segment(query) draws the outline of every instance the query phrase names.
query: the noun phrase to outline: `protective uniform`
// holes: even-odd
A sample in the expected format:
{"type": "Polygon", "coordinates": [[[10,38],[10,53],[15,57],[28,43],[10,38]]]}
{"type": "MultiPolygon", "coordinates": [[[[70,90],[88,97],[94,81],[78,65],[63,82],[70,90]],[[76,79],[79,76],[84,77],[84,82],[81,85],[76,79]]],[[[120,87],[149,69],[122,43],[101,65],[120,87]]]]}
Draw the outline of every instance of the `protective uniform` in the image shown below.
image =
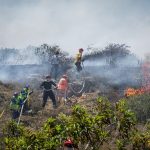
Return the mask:
{"type": "Polygon", "coordinates": [[[64,91],[68,89],[68,82],[66,78],[64,77],[62,77],[59,82],[58,85],[58,89],[60,90],[64,90],[64,91]]]}
{"type": "Polygon", "coordinates": [[[20,99],[24,100],[22,101],[26,100],[27,96],[27,94],[24,89],[23,89],[19,95],[20,99]]]}
{"type": "Polygon", "coordinates": [[[23,103],[22,98],[21,100],[18,93],[15,93],[11,100],[10,107],[10,108],[12,112],[12,119],[17,119],[18,118],[20,114],[20,110],[23,103]]]}
{"type": "Polygon", "coordinates": [[[23,110],[24,113],[25,111],[29,111],[29,110],[32,111],[29,107],[30,105],[29,99],[27,99],[29,95],[31,95],[33,93],[33,91],[30,91],[30,88],[26,86],[24,87],[19,96],[21,100],[21,99],[26,102],[24,103],[24,109],[23,110]],[[27,100],[26,99],[27,99],[27,100]],[[26,101],[25,100],[26,100],[26,101]]]}
{"type": "Polygon", "coordinates": [[[57,93],[59,104],[62,99],[63,96],[65,101],[67,97],[68,83],[67,77],[68,76],[64,75],[63,76],[58,83],[58,89],[57,87],[58,91],[57,93]]]}
{"type": "Polygon", "coordinates": [[[82,53],[78,52],[76,55],[75,62],[81,62],[82,57],[82,53]]]}
{"type": "Polygon", "coordinates": [[[43,102],[42,107],[44,108],[47,102],[48,98],[48,97],[52,100],[53,106],[54,108],[58,107],[56,105],[56,101],[55,96],[52,90],[52,85],[56,87],[58,86],[54,83],[54,82],[50,80],[51,81],[47,81],[41,82],[43,83],[39,86],[42,88],[43,87],[44,88],[43,95],[43,102]]]}
{"type": "Polygon", "coordinates": [[[76,56],[75,60],[75,64],[78,72],[80,72],[82,69],[81,63],[82,61],[82,55],[83,49],[81,49],[83,48],[79,49],[79,51],[76,56]]]}

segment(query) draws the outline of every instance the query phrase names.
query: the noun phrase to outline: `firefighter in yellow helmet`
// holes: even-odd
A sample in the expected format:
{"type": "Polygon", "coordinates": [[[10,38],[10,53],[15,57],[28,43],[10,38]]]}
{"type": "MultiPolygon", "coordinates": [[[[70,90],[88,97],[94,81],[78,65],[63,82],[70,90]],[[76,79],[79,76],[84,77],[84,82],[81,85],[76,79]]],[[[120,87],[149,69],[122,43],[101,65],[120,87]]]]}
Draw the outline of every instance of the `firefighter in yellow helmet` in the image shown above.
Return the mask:
{"type": "Polygon", "coordinates": [[[82,69],[81,62],[83,61],[82,58],[82,54],[84,50],[81,48],[80,47],[79,51],[76,56],[75,61],[76,68],[79,73],[82,69]]]}

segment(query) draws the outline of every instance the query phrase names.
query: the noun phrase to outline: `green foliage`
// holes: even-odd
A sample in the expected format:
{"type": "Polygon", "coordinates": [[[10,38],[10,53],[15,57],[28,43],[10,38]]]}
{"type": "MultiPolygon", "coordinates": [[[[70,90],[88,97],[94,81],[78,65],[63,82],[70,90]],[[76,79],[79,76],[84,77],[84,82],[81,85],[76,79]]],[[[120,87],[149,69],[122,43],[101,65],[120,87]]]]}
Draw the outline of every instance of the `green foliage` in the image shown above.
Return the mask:
{"type": "Polygon", "coordinates": [[[132,129],[134,126],[136,122],[136,119],[134,113],[130,110],[129,110],[125,100],[120,100],[120,101],[116,103],[116,106],[115,117],[117,125],[117,129],[119,130],[119,136],[124,139],[129,138],[129,134],[132,129]]]}
{"type": "Polygon", "coordinates": [[[136,132],[135,127],[136,120],[134,114],[129,110],[125,100],[121,100],[113,106],[106,97],[99,97],[93,111],[88,110],[82,106],[77,105],[72,108],[72,114],[70,115],[60,114],[55,118],[50,117],[43,125],[43,126],[40,130],[36,131],[26,128],[22,126],[18,126],[13,122],[8,123],[4,131],[4,138],[3,138],[5,149],[14,149],[33,150],[41,149],[46,150],[55,150],[59,148],[62,148],[64,140],[68,137],[72,138],[75,146],[81,149],[85,149],[85,148],[93,150],[98,150],[102,147],[104,143],[109,145],[109,141],[115,141],[114,143],[119,150],[125,149],[129,144],[133,146],[133,149],[144,147],[148,146],[148,142],[150,137],[149,134],[150,132],[145,132],[144,134],[136,132]],[[143,144],[139,144],[140,141],[143,144]]]}
{"type": "Polygon", "coordinates": [[[146,149],[147,145],[146,147],[147,139],[147,135],[146,135],[143,133],[136,133],[136,135],[132,138],[133,148],[135,150],[143,149],[146,150],[146,149]]]}
{"type": "Polygon", "coordinates": [[[144,120],[144,122],[148,120],[149,118],[150,120],[150,94],[144,94],[142,95],[129,97],[127,100],[128,107],[134,112],[138,120],[138,121],[143,122],[144,120]]]}
{"type": "Polygon", "coordinates": [[[147,125],[147,129],[144,131],[138,131],[134,132],[131,138],[132,144],[132,149],[135,150],[149,150],[150,148],[150,130],[147,125]]]}
{"type": "Polygon", "coordinates": [[[125,144],[123,140],[119,139],[116,140],[116,145],[118,149],[119,150],[125,150],[125,145],[124,147],[125,144]]]}

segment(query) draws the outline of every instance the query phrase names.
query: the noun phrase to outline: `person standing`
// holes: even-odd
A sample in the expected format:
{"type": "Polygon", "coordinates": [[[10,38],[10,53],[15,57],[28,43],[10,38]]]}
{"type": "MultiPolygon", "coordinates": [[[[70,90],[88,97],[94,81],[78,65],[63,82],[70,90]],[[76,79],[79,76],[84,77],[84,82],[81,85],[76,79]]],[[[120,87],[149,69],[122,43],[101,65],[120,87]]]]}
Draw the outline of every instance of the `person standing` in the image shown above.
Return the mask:
{"type": "Polygon", "coordinates": [[[53,106],[53,108],[57,108],[56,101],[54,93],[52,89],[52,85],[53,86],[57,88],[56,82],[55,84],[51,79],[51,76],[46,76],[46,81],[42,82],[43,83],[39,86],[42,88],[42,86],[44,90],[43,93],[43,102],[42,107],[44,108],[47,102],[48,98],[48,97],[52,100],[53,106]]]}
{"type": "Polygon", "coordinates": [[[57,95],[58,103],[61,103],[63,97],[65,102],[66,101],[68,89],[68,79],[67,75],[63,75],[61,79],[60,79],[58,83],[58,86],[57,91],[58,89],[57,95]]]}
{"type": "Polygon", "coordinates": [[[81,63],[83,60],[82,59],[82,55],[84,50],[81,48],[80,47],[79,51],[76,56],[75,61],[76,68],[79,73],[82,69],[81,63]]]}

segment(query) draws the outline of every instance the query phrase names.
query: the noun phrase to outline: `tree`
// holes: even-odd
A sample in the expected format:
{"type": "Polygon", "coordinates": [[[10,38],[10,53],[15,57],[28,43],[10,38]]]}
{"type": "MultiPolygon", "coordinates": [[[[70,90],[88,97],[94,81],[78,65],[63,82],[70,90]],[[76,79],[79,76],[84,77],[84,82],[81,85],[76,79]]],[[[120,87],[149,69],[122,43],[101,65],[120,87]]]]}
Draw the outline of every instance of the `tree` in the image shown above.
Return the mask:
{"type": "Polygon", "coordinates": [[[63,73],[65,73],[67,69],[69,69],[70,68],[72,63],[72,59],[68,57],[68,53],[65,52],[61,50],[59,46],[57,45],[50,46],[47,44],[42,44],[41,46],[36,48],[35,50],[35,54],[40,58],[42,64],[48,63],[52,64],[52,62],[53,58],[57,51],[58,53],[59,51],[59,55],[60,67],[59,65],[60,71],[59,70],[60,74],[63,73]]]}
{"type": "Polygon", "coordinates": [[[127,46],[124,44],[110,44],[103,49],[91,47],[88,47],[88,49],[90,52],[90,53],[84,56],[85,61],[86,60],[95,59],[104,59],[106,60],[106,64],[107,64],[112,67],[116,66],[117,62],[118,59],[121,58],[125,58],[127,56],[131,55],[131,53],[129,49],[128,50],[129,46],[127,46]]]}

